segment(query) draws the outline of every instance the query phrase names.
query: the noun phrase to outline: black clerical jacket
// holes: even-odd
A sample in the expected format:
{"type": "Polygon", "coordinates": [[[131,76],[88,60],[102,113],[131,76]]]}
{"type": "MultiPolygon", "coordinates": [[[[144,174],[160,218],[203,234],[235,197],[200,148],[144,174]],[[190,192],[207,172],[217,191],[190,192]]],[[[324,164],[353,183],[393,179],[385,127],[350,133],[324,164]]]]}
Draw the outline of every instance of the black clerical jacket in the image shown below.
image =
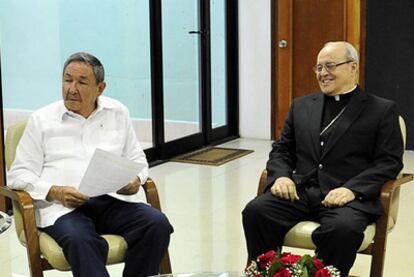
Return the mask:
{"type": "Polygon", "coordinates": [[[399,125],[399,114],[395,103],[391,101],[363,92],[358,86],[356,92],[352,97],[343,113],[333,126],[328,140],[321,146],[320,132],[324,101],[324,93],[318,93],[296,98],[292,104],[282,132],[281,138],[273,144],[273,148],[270,153],[266,168],[268,173],[267,188],[268,190],[278,177],[290,177],[298,187],[308,184],[311,178],[318,183],[324,196],[333,188],[344,187],[351,189],[357,197],[347,205],[366,212],[379,215],[383,212],[379,198],[381,187],[387,181],[395,178],[402,169],[403,144],[401,131],[399,125]]]}

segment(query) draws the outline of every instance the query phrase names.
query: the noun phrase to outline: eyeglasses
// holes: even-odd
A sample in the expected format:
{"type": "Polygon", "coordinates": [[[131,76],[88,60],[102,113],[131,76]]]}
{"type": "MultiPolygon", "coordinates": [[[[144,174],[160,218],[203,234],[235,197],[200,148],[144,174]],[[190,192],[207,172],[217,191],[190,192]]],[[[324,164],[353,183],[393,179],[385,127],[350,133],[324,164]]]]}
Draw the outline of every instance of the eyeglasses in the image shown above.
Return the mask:
{"type": "Polygon", "coordinates": [[[339,63],[330,62],[323,64],[318,64],[314,66],[313,67],[313,71],[316,73],[320,73],[325,67],[326,71],[331,72],[335,70],[338,66],[352,62],[355,62],[352,60],[348,60],[350,61],[347,61],[339,63]]]}

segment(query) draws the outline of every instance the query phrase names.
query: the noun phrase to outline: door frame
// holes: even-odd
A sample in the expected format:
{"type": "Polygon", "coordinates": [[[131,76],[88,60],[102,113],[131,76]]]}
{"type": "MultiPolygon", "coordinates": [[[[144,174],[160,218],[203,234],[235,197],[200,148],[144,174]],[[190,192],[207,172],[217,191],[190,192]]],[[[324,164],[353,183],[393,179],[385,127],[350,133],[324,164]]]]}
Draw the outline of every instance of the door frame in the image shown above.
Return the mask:
{"type": "MultiPolygon", "coordinates": [[[[2,89],[1,66],[1,53],[0,56],[0,112],[0,129],[1,127],[0,141],[1,145],[0,150],[0,186],[5,186],[6,184],[5,162],[4,151],[4,138],[3,111],[2,89]]],[[[6,197],[2,196],[0,196],[0,211],[4,212],[8,212],[6,210],[6,197]]]]}

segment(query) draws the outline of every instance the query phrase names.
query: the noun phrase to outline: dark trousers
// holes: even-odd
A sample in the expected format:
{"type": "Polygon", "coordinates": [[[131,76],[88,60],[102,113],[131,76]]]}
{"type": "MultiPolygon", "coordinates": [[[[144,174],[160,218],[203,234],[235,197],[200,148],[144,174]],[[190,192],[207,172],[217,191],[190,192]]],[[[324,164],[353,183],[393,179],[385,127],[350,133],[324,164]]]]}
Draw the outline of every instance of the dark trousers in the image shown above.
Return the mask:
{"type": "Polygon", "coordinates": [[[124,277],[131,276],[145,276],[158,274],[160,263],[168,247],[171,233],[173,229],[165,215],[158,210],[144,203],[128,203],[106,195],[92,198],[82,206],[59,218],[54,225],[41,229],[50,235],[62,247],[64,254],[70,265],[74,276],[78,277],[100,277],[109,276],[106,267],[108,244],[99,234],[114,234],[121,235],[126,240],[128,247],[125,257],[124,277]]]}
{"type": "Polygon", "coordinates": [[[275,197],[269,191],[249,202],[243,211],[243,224],[246,240],[249,260],[256,259],[257,256],[270,250],[282,249],[282,246],[285,234],[295,225],[300,221],[310,220],[319,222],[320,226],[312,234],[312,239],[317,247],[315,251],[320,259],[322,259],[326,265],[333,265],[341,271],[341,276],[347,276],[356,258],[357,251],[361,244],[363,239],[363,232],[368,224],[376,219],[373,216],[347,206],[332,208],[326,208],[321,203],[323,196],[318,186],[309,186],[298,189],[299,200],[293,202],[275,197]]]}

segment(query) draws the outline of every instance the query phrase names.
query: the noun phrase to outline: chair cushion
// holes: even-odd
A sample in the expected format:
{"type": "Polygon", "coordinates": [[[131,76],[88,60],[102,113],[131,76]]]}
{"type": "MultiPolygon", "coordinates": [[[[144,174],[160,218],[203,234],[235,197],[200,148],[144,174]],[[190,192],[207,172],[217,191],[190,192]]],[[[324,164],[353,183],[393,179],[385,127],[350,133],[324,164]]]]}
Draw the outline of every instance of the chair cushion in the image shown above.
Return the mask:
{"type": "MultiPolygon", "coordinates": [[[[311,234],[316,228],[320,226],[317,222],[307,221],[299,222],[299,223],[289,230],[285,237],[284,244],[285,246],[301,248],[310,249],[315,249],[316,247],[311,238],[311,234]]],[[[364,233],[364,239],[358,251],[359,252],[364,251],[370,245],[373,240],[375,233],[375,223],[371,223],[373,224],[368,225],[364,233]]]]}
{"type": "MultiPolygon", "coordinates": [[[[47,234],[43,232],[39,231],[39,240],[40,248],[42,255],[50,264],[54,268],[61,271],[67,271],[71,269],[64,255],[62,250],[55,240],[47,234]]],[[[123,262],[126,251],[128,247],[126,242],[123,237],[116,235],[101,235],[108,243],[109,247],[107,262],[108,265],[123,262]]],[[[20,241],[24,245],[26,245],[24,233],[22,232],[19,236],[20,241]]]]}

